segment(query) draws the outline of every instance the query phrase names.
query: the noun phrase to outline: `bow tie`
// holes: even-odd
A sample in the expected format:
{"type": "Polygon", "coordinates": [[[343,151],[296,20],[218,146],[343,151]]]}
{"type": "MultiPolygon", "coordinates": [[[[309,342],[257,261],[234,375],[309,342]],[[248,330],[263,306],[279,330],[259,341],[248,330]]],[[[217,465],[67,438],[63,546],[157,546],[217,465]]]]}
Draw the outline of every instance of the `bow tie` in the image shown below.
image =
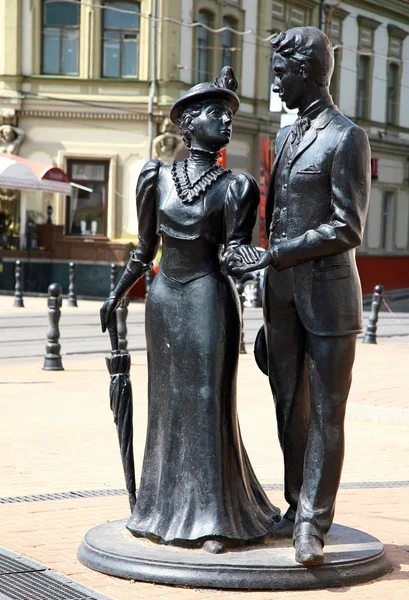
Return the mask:
{"type": "Polygon", "coordinates": [[[291,144],[294,145],[298,144],[304,135],[307,130],[311,127],[311,121],[308,116],[303,118],[300,118],[296,120],[292,128],[290,140],[291,144]]]}

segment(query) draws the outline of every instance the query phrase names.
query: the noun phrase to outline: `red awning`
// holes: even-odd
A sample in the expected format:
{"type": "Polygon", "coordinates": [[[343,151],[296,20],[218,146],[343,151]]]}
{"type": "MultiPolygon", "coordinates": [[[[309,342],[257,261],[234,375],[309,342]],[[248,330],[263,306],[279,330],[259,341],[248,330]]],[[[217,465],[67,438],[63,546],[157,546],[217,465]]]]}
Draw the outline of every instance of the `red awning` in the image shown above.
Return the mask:
{"type": "Polygon", "coordinates": [[[71,195],[71,186],[67,175],[62,169],[39,162],[19,157],[19,156],[0,153],[0,187],[19,190],[37,190],[54,193],[60,193],[66,195],[71,195]]]}

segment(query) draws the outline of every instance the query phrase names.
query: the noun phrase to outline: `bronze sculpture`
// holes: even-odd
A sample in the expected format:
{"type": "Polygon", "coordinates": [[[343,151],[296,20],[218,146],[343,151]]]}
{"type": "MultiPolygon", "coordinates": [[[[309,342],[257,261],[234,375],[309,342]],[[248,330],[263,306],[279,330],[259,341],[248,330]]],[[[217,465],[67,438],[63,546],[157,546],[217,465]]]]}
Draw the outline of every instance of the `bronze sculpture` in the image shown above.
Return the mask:
{"type": "Polygon", "coordinates": [[[264,537],[278,518],[279,511],[268,500],[252,469],[241,439],[236,409],[236,381],[240,339],[240,316],[237,295],[232,281],[222,269],[221,248],[224,244],[224,261],[240,244],[249,245],[259,199],[258,186],[248,174],[235,175],[218,164],[219,151],[229,143],[233,118],[240,102],[235,92],[237,85],[232,69],[226,66],[213,83],[202,83],[190,89],[171,109],[171,120],[178,125],[190,154],[189,159],[167,166],[156,160],[148,162],[141,171],[136,193],[139,228],[138,244],[118,284],[100,310],[103,331],[109,325],[113,312],[132,285],[149,269],[161,239],[163,251],[160,269],[152,284],[146,303],[146,328],[149,380],[148,428],[143,467],[137,502],[127,526],[131,534],[162,543],[203,548],[213,553],[223,552],[226,543],[235,545],[264,537]]]}
{"type": "Polygon", "coordinates": [[[308,567],[324,563],[323,549],[325,538],[333,519],[336,495],[340,481],[344,450],[343,424],[355,353],[356,335],[362,331],[362,295],[355,259],[355,248],[360,245],[368,206],[370,185],[370,150],[366,133],[347,118],[333,104],[328,88],[334,63],[332,46],[323,32],[313,27],[299,27],[281,33],[270,41],[275,52],[273,60],[274,89],[289,108],[299,108],[299,117],[292,127],[282,128],[277,137],[275,157],[266,204],[266,225],[270,248],[260,256],[252,247],[239,248],[229,259],[229,267],[238,276],[251,270],[267,267],[264,291],[264,330],[260,336],[267,346],[267,370],[275,402],[279,437],[285,462],[285,495],[289,508],[275,530],[275,535],[293,536],[296,560],[308,567]]]}
{"type": "Polygon", "coordinates": [[[334,524],[327,537],[327,564],[311,569],[302,566],[323,563],[322,545],[331,522],[342,462],[343,439],[342,426],[356,337],[355,327],[359,327],[359,287],[351,248],[359,242],[366,210],[368,145],[365,135],[332,106],[326,85],[332,66],[330,52],[317,29],[285,33],[274,41],[277,50],[293,50],[295,36],[300,67],[284,72],[275,58],[278,88],[288,93],[287,102],[295,105],[307,92],[316,93],[315,76],[320,60],[307,67],[323,44],[329,58],[320,98],[310,98],[314,110],[289,133],[280,134],[269,199],[272,248],[260,257],[250,243],[259,193],[253,178],[244,174],[235,175],[217,165],[218,151],[229,142],[232,119],[239,104],[233,72],[226,67],[216,82],[196,85],[174,104],[170,117],[179,127],[190,154],[188,161],[167,166],[152,160],[141,171],[137,189],[139,243],[119,282],[101,309],[102,329],[109,328],[113,353],[108,363],[111,376],[111,405],[115,415],[132,514],[130,519],[111,520],[87,531],[78,553],[79,561],[95,570],[115,576],[158,583],[232,589],[299,589],[341,586],[364,582],[384,574],[391,568],[380,541],[362,532],[334,524]],[[236,376],[240,336],[239,300],[227,272],[239,273],[269,262],[266,293],[266,336],[258,364],[267,367],[277,406],[278,426],[285,459],[285,492],[291,507],[278,525],[279,511],[268,500],[253,471],[242,442],[236,410],[236,376]],[[119,351],[114,311],[129,288],[149,268],[161,237],[163,244],[162,267],[153,282],[145,304],[149,383],[148,429],[140,487],[135,505],[131,439],[132,422],[129,377],[130,356],[119,351]],[[339,292],[352,294],[336,303],[331,318],[320,312],[339,292]],[[294,531],[296,561],[284,542],[274,539],[294,531]],[[311,199],[300,204],[300,194],[310,188],[311,199]],[[327,172],[331,161],[341,171],[335,176],[327,172]],[[293,170],[281,169],[285,155],[293,170]],[[309,361],[309,379],[303,369],[309,361]],[[329,330],[328,323],[344,329],[329,330]],[[302,51],[311,50],[304,62],[302,51]],[[291,197],[284,193],[290,183],[291,197]]]}

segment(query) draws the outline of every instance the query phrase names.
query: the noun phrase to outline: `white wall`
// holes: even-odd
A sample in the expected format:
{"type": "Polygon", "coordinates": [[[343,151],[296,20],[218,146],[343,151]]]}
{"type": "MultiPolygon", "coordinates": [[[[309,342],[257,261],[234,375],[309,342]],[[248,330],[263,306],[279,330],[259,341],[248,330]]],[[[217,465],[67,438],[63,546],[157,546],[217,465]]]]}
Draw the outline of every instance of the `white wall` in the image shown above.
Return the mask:
{"type": "MultiPolygon", "coordinates": [[[[256,54],[257,47],[256,45],[257,39],[253,33],[243,36],[242,56],[241,93],[242,96],[251,98],[255,96],[256,54]]],[[[255,32],[257,31],[257,12],[258,0],[242,0],[242,6],[245,11],[245,16],[244,31],[251,29],[255,32]]],[[[268,77],[268,73],[266,73],[266,77],[268,77]]]]}
{"type": "MultiPolygon", "coordinates": [[[[356,109],[356,77],[357,59],[356,50],[358,43],[358,26],[355,15],[350,15],[345,18],[343,25],[341,70],[340,77],[340,98],[339,107],[341,111],[350,117],[354,117],[356,109]]],[[[345,10],[349,10],[350,6],[345,6],[345,10]]]]}
{"type": "MultiPolygon", "coordinates": [[[[409,109],[408,111],[409,103],[409,36],[403,41],[402,56],[403,61],[402,68],[402,72],[401,83],[402,81],[400,104],[400,111],[399,124],[403,127],[409,127],[409,109]]],[[[405,27],[406,30],[409,30],[409,27],[405,27]]]]}
{"type": "Polygon", "coordinates": [[[381,241],[380,237],[381,231],[381,222],[382,200],[382,193],[380,189],[373,187],[371,191],[370,207],[366,227],[368,249],[377,249],[380,245],[381,241]]]}
{"type": "Polygon", "coordinates": [[[405,250],[408,246],[409,215],[409,194],[407,190],[400,190],[398,195],[396,211],[397,219],[396,218],[395,243],[396,247],[401,250],[405,250]]]}
{"type": "MultiPolygon", "coordinates": [[[[181,37],[180,44],[180,55],[179,64],[186,68],[180,69],[180,80],[188,85],[192,85],[193,63],[193,44],[194,28],[190,27],[180,26],[180,33],[181,37]]],[[[185,23],[192,23],[192,4],[191,0],[181,0],[181,21],[185,23]]]]}
{"type": "Polygon", "coordinates": [[[378,179],[379,183],[391,184],[394,186],[403,185],[405,174],[404,158],[398,156],[391,158],[384,156],[379,156],[378,152],[376,157],[379,157],[378,170],[378,179]]]}
{"type": "Polygon", "coordinates": [[[386,118],[386,96],[387,84],[386,77],[387,71],[388,39],[388,32],[386,27],[379,26],[374,33],[374,52],[372,78],[372,100],[370,116],[373,121],[384,122],[386,118]]]}
{"type": "MultiPolygon", "coordinates": [[[[1,35],[0,36],[0,74],[6,73],[5,72],[5,42],[1,35]]],[[[3,28],[5,25],[5,6],[6,0],[0,0],[0,24],[1,22],[3,28]]]]}
{"type": "Polygon", "coordinates": [[[136,186],[139,174],[145,162],[136,155],[130,155],[124,162],[123,175],[124,173],[123,197],[118,197],[118,202],[122,202],[122,222],[120,228],[124,237],[136,238],[138,231],[138,223],[136,211],[136,201],[135,194],[136,186]]]}
{"type": "MultiPolygon", "coordinates": [[[[117,159],[117,169],[112,181],[114,188],[108,190],[109,195],[108,224],[111,211],[113,212],[113,230],[109,237],[114,237],[114,232],[124,238],[134,239],[137,229],[135,194],[136,183],[147,154],[146,122],[128,122],[110,121],[95,123],[86,120],[42,119],[29,117],[20,119],[20,125],[26,133],[26,139],[21,149],[21,156],[49,164],[57,159],[59,152],[64,152],[73,157],[96,160],[100,157],[105,160],[114,155],[117,159]]],[[[55,209],[54,220],[61,223],[64,218],[64,209],[55,209]]],[[[33,200],[28,208],[35,208],[33,200]]]]}
{"type": "Polygon", "coordinates": [[[22,75],[28,76],[32,74],[32,59],[33,37],[33,22],[31,6],[31,0],[23,0],[22,7],[22,25],[21,46],[21,59],[22,75]]]}
{"type": "MultiPolygon", "coordinates": [[[[375,31],[374,40],[372,94],[372,100],[370,113],[371,119],[381,123],[385,123],[386,115],[387,74],[388,36],[387,25],[391,24],[399,27],[409,33],[409,25],[403,20],[391,20],[378,14],[374,15],[370,10],[366,10],[351,5],[343,1],[340,7],[346,10],[349,14],[345,19],[343,25],[343,49],[341,67],[340,98],[340,110],[350,117],[354,117],[356,111],[357,53],[359,29],[357,19],[359,15],[372,19],[376,19],[381,22],[375,31]]],[[[403,127],[409,127],[409,112],[407,108],[409,104],[409,35],[403,43],[402,57],[403,61],[402,68],[402,80],[400,110],[400,120],[399,124],[403,127]]]]}

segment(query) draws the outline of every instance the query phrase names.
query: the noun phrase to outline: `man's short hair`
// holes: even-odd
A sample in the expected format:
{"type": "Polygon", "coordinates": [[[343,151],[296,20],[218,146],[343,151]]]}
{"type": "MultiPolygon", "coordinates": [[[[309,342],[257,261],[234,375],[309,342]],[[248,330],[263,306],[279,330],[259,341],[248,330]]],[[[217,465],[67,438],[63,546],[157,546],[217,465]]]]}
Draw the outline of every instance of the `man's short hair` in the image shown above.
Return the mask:
{"type": "Polygon", "coordinates": [[[300,62],[304,62],[309,64],[311,68],[311,78],[320,86],[328,86],[334,69],[334,52],[332,44],[326,35],[319,29],[315,27],[296,27],[288,30],[279,34],[271,39],[271,44],[275,52],[286,58],[291,58],[300,62]]]}

